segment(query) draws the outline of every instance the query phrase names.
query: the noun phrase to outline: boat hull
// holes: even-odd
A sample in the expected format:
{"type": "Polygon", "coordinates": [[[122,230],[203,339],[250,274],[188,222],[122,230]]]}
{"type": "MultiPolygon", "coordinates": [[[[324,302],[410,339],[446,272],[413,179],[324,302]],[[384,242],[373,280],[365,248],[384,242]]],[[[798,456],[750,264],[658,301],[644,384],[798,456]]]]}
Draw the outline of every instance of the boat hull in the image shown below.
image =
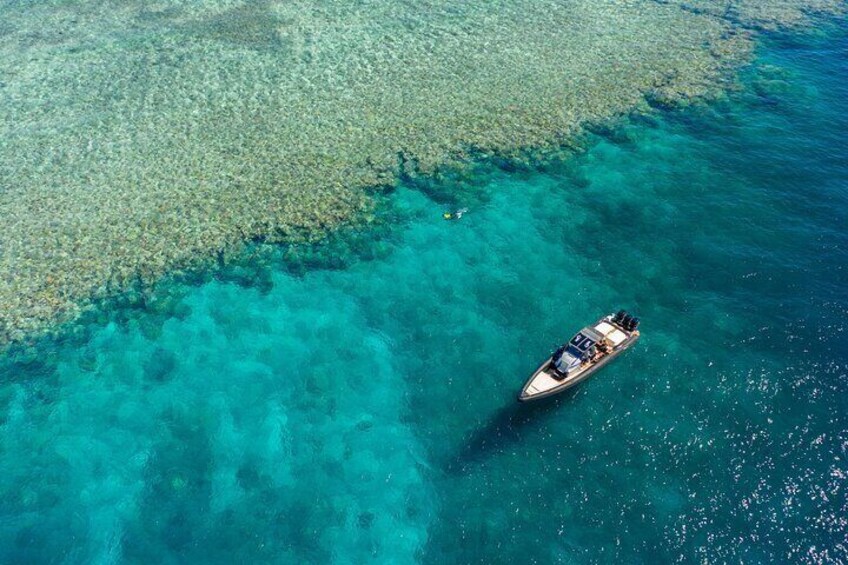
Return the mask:
{"type": "Polygon", "coordinates": [[[571,388],[586,380],[607,364],[619,356],[641,337],[638,332],[634,332],[614,350],[597,361],[587,366],[573,375],[568,376],[561,380],[555,378],[551,367],[553,358],[549,357],[533,374],[525,383],[518,396],[518,402],[528,402],[551,397],[571,388]],[[550,382],[555,380],[556,384],[550,382]]]}

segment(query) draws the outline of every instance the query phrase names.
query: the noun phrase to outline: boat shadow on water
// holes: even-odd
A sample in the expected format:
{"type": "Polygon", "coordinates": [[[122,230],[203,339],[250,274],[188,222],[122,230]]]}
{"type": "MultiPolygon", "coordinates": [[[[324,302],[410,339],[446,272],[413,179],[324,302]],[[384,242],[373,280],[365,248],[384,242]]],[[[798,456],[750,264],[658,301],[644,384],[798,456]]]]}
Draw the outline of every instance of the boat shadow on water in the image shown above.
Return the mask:
{"type": "Polygon", "coordinates": [[[528,434],[536,434],[541,426],[545,426],[547,415],[559,409],[566,409],[571,400],[579,393],[579,388],[565,391],[556,396],[542,399],[529,403],[513,403],[503,407],[484,425],[472,431],[458,451],[448,459],[445,470],[449,475],[462,475],[472,466],[482,464],[491,456],[501,452],[510,446],[522,442],[528,434]]]}

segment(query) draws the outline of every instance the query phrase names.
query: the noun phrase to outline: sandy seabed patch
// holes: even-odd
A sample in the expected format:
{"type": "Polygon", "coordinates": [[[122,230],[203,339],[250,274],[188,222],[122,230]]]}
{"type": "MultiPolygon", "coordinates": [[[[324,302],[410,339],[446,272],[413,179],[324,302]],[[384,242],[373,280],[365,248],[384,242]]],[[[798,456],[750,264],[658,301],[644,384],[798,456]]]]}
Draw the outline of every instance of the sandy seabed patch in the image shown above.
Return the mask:
{"type": "Polygon", "coordinates": [[[492,2],[304,1],[106,2],[3,3],[0,7],[0,212],[0,341],[18,340],[76,315],[83,304],[231,251],[247,240],[289,241],[313,237],[368,213],[371,187],[391,185],[404,173],[426,174],[476,155],[513,155],[527,147],[556,146],[574,137],[584,125],[626,113],[651,100],[666,104],[723,89],[731,68],[750,58],[753,30],[803,22],[810,12],[842,9],[842,2],[741,1],[696,0],[691,2],[507,0],[492,2]]]}

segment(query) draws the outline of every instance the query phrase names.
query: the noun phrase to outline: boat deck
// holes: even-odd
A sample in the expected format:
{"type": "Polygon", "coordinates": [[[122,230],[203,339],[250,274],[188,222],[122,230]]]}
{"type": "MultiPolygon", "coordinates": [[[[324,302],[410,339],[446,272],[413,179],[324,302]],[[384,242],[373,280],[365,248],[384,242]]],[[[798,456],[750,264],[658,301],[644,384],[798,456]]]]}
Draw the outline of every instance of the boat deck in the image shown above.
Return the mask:
{"type": "Polygon", "coordinates": [[[548,372],[544,371],[538,374],[526,388],[525,390],[532,395],[548,391],[563,384],[563,382],[552,378],[548,372]]]}

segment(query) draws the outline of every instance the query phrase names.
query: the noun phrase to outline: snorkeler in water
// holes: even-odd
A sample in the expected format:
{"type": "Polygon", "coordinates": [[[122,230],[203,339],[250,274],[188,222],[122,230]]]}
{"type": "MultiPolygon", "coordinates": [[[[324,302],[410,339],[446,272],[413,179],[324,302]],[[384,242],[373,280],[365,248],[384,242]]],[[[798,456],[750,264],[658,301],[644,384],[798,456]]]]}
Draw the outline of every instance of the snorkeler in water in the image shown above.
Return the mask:
{"type": "Polygon", "coordinates": [[[462,217],[464,213],[468,212],[468,208],[461,208],[453,212],[445,212],[442,217],[446,220],[458,220],[462,217]]]}

